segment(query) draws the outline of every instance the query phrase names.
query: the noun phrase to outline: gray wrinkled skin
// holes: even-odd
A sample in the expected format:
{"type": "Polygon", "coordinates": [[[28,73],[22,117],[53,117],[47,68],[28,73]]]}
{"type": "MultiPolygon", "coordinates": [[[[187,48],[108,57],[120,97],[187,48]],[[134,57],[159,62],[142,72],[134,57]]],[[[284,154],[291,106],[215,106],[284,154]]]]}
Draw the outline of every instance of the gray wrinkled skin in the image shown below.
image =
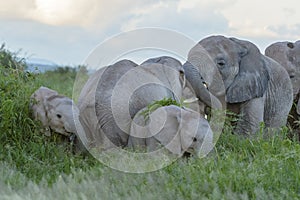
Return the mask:
{"type": "Polygon", "coordinates": [[[123,75],[130,70],[138,65],[128,60],[122,60],[115,64],[107,67],[102,68],[94,73],[88,80],[82,90],[79,97],[78,102],[78,106],[80,113],[80,123],[82,124],[84,131],[79,137],[85,136],[87,138],[87,142],[86,147],[88,150],[93,147],[97,147],[105,149],[111,148],[115,145],[121,146],[127,143],[128,136],[123,131],[119,129],[114,120],[111,107],[111,99],[113,87],[120,78],[123,75]]]}
{"type": "Polygon", "coordinates": [[[82,90],[79,98],[78,105],[80,112],[80,121],[84,128],[86,137],[88,138],[88,147],[97,147],[104,150],[118,146],[123,147],[127,145],[131,121],[137,112],[151,103],[156,100],[161,100],[164,98],[170,98],[180,100],[183,86],[182,77],[180,70],[172,68],[166,65],[158,63],[145,63],[139,66],[131,61],[123,60],[101,69],[91,76],[82,90]],[[115,105],[113,99],[116,95],[118,101],[115,105]],[[130,95],[129,101],[124,97],[130,95]],[[120,120],[124,126],[120,127],[120,120]],[[129,116],[125,113],[129,111],[129,116]]]}
{"type": "MultiPolygon", "coordinates": [[[[190,75],[190,71],[185,71],[184,68],[181,63],[177,60],[171,57],[167,56],[161,56],[163,57],[158,57],[149,59],[142,63],[141,65],[143,65],[151,63],[158,63],[169,66],[179,71],[181,75],[181,79],[183,83],[183,89],[182,93],[183,99],[195,99],[197,96],[198,98],[199,99],[193,102],[189,103],[189,108],[190,108],[202,114],[203,117],[206,113],[205,112],[205,107],[208,107],[217,109],[221,109],[222,107],[221,102],[203,85],[205,84],[198,85],[195,88],[188,80],[187,82],[186,77],[190,75]]],[[[205,83],[204,81],[203,79],[203,83],[205,83]]]]}
{"type": "MultiPolygon", "coordinates": [[[[146,107],[154,101],[161,100],[164,98],[171,98],[175,100],[180,101],[183,96],[186,86],[184,73],[181,63],[177,60],[170,57],[164,56],[150,59],[138,65],[128,60],[122,60],[112,65],[100,69],[91,76],[83,88],[78,101],[78,105],[80,112],[80,121],[84,130],[84,136],[87,140],[87,149],[95,147],[100,150],[105,150],[116,147],[123,147],[127,146],[132,120],[139,111],[146,107]]],[[[206,88],[204,95],[210,95],[206,88]]],[[[191,90],[188,94],[191,95],[191,90]]]]}
{"type": "MultiPolygon", "coordinates": [[[[278,42],[274,43],[267,47],[265,51],[265,55],[273,59],[283,66],[287,71],[290,77],[293,87],[294,102],[294,106],[292,108],[290,113],[291,117],[289,119],[289,123],[294,129],[298,129],[299,132],[300,130],[299,125],[295,124],[295,120],[300,120],[300,100],[299,102],[300,94],[300,41],[297,41],[293,43],[291,42],[285,41],[283,42],[278,42]]],[[[299,139],[300,137],[300,132],[299,134],[299,139]]]]}
{"type": "Polygon", "coordinates": [[[293,85],[293,91],[294,97],[295,99],[297,95],[300,91],[300,41],[298,41],[294,43],[290,42],[277,42],[267,47],[265,51],[265,55],[273,59],[283,66],[287,71],[289,75],[293,85]]]}
{"type": "Polygon", "coordinates": [[[162,145],[175,155],[183,155],[184,151],[199,157],[206,155],[213,147],[213,134],[207,121],[207,120],[201,117],[199,113],[189,109],[181,108],[174,105],[161,107],[151,113],[147,121],[142,114],[142,110],[136,114],[131,125],[130,136],[128,142],[128,147],[135,149],[145,149],[150,152],[160,149],[162,145]]]}
{"type": "MultiPolygon", "coordinates": [[[[239,134],[256,133],[259,129],[260,122],[264,122],[267,127],[274,128],[278,128],[286,124],[289,111],[292,105],[293,94],[292,89],[292,85],[287,72],[281,65],[269,58],[261,54],[256,46],[252,42],[241,40],[234,38],[228,38],[221,36],[212,36],[203,39],[191,49],[188,55],[188,61],[200,72],[207,84],[211,92],[221,99],[224,95],[227,107],[233,111],[238,112],[240,116],[236,127],[235,132],[239,134]],[[211,58],[207,58],[209,62],[204,62],[199,55],[204,49],[211,58]]],[[[189,82],[198,82],[200,85],[200,80],[190,79],[189,82]]]]}
{"type": "Polygon", "coordinates": [[[41,121],[44,128],[43,131],[45,135],[50,136],[51,134],[51,130],[66,136],[70,136],[76,133],[76,129],[74,119],[75,116],[78,116],[78,109],[74,103],[70,98],[60,95],[57,92],[46,87],[41,87],[33,93],[31,97],[30,109],[32,110],[33,118],[37,120],[41,121]]]}

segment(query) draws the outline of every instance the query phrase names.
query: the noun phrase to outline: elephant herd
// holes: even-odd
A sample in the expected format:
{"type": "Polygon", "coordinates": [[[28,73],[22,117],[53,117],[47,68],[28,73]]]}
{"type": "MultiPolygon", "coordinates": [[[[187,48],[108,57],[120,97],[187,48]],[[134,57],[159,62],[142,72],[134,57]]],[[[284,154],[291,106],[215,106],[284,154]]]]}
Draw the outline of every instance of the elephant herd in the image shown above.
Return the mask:
{"type": "Polygon", "coordinates": [[[100,69],[91,75],[81,91],[77,105],[71,100],[46,87],[41,87],[31,97],[31,107],[34,118],[42,122],[44,134],[49,135],[51,130],[70,137],[75,138],[75,144],[79,150],[85,150],[96,149],[100,151],[118,147],[136,150],[142,149],[148,152],[155,151],[163,147],[173,154],[180,155],[188,152],[199,157],[213,148],[214,136],[207,119],[208,107],[214,110],[226,109],[237,114],[238,120],[233,133],[250,137],[260,130],[260,124],[264,122],[267,135],[288,124],[299,134],[300,101],[300,42],[278,42],[271,45],[265,50],[265,55],[261,54],[258,48],[252,42],[221,36],[211,36],[201,40],[188,52],[187,61],[183,64],[175,58],[165,56],[148,59],[139,65],[129,60],[121,60],[113,64],[100,69]],[[179,104],[173,105],[161,105],[155,103],[165,99],[171,99],[179,104]],[[189,101],[189,105],[184,104],[189,101]]]}

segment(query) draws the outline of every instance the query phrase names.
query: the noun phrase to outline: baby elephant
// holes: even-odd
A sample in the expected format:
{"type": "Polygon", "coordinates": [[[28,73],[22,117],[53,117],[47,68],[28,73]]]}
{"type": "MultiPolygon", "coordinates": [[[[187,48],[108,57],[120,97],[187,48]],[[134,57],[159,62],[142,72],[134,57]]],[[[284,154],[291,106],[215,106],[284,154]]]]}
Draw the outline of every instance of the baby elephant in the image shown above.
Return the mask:
{"type": "Polygon", "coordinates": [[[76,129],[74,121],[74,117],[78,116],[79,111],[73,101],[69,98],[58,94],[57,92],[46,87],[41,87],[33,93],[30,98],[30,110],[32,111],[32,115],[33,119],[41,121],[43,128],[42,132],[47,136],[51,136],[51,130],[66,136],[70,136],[74,133],[76,133],[76,129]]]}
{"type": "Polygon", "coordinates": [[[178,106],[173,105],[161,107],[149,114],[149,118],[144,115],[144,109],[137,113],[134,118],[131,125],[130,136],[128,140],[128,147],[135,149],[145,149],[149,152],[157,150],[163,146],[172,153],[180,156],[187,152],[198,157],[202,157],[208,154],[213,149],[213,134],[206,119],[202,118],[199,113],[192,110],[178,107],[178,106]]]}

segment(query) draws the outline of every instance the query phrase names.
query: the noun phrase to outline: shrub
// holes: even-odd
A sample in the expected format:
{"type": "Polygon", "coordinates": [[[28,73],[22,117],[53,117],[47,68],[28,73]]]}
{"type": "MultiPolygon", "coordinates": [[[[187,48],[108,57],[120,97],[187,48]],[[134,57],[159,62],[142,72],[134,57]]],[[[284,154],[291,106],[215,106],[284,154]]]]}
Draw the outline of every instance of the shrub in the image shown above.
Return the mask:
{"type": "MultiPolygon", "coordinates": [[[[40,74],[32,74],[24,70],[24,67],[20,67],[16,54],[10,52],[2,48],[1,53],[5,52],[4,60],[0,58],[0,146],[0,162],[4,162],[12,167],[17,169],[34,182],[39,182],[44,177],[50,184],[57,179],[59,173],[71,173],[71,168],[76,165],[81,166],[89,166],[82,161],[82,157],[78,156],[72,154],[69,144],[63,143],[64,137],[56,134],[50,137],[46,137],[39,132],[39,122],[30,119],[29,102],[31,94],[42,85],[45,85],[45,83],[53,81],[53,77],[62,79],[66,79],[65,73],[60,75],[57,71],[52,77],[40,74]]],[[[60,90],[72,87],[73,81],[72,76],[66,84],[59,83],[63,86],[60,90]]]]}
{"type": "Polygon", "coordinates": [[[2,44],[0,48],[0,64],[2,67],[16,69],[25,69],[26,67],[25,63],[25,59],[23,58],[19,58],[17,57],[18,53],[14,53],[9,51],[6,49],[5,48],[5,44],[2,44]]]}

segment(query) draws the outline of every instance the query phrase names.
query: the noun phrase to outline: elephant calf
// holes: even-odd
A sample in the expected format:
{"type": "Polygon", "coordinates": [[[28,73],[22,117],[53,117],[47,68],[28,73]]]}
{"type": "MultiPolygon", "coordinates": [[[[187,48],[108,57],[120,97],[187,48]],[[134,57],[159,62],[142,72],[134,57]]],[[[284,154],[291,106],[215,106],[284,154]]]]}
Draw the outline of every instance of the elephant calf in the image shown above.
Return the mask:
{"type": "Polygon", "coordinates": [[[57,92],[46,87],[41,87],[33,93],[30,98],[30,110],[32,111],[32,115],[33,119],[41,121],[43,128],[42,132],[49,137],[51,134],[51,130],[66,136],[70,136],[74,133],[76,133],[76,129],[74,121],[74,117],[77,116],[79,112],[78,109],[74,103],[70,98],[60,95],[57,92]]]}
{"type": "Polygon", "coordinates": [[[213,134],[207,121],[207,120],[201,117],[199,113],[189,109],[185,109],[174,105],[171,105],[158,108],[150,114],[147,121],[142,114],[144,110],[142,110],[136,114],[132,122],[128,142],[128,147],[135,149],[146,149],[150,152],[157,150],[162,146],[163,146],[172,153],[176,155],[182,155],[186,152],[199,157],[203,157],[213,149],[213,134]]]}

